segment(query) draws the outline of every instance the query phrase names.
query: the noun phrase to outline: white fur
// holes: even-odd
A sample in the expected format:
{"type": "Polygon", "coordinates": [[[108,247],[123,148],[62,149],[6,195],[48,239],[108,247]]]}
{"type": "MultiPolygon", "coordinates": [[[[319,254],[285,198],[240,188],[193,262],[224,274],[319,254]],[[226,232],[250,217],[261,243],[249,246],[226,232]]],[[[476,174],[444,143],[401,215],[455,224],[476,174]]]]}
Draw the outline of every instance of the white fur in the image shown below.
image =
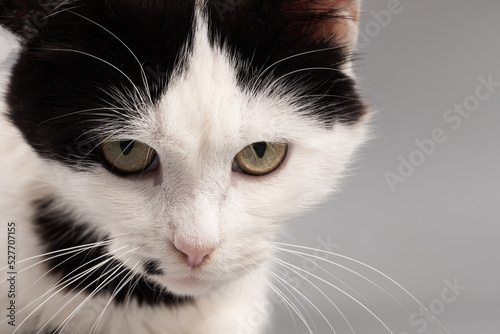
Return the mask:
{"type": "MultiPolygon", "coordinates": [[[[159,276],[158,281],[175,293],[197,295],[197,307],[183,306],[174,311],[160,307],[140,307],[133,302],[126,308],[109,305],[100,322],[100,333],[114,334],[161,333],[196,333],[215,334],[238,333],[238,320],[251,312],[261,300],[265,300],[268,287],[266,281],[267,261],[273,252],[272,242],[280,222],[325,198],[334,188],[359,144],[365,140],[364,122],[353,126],[337,125],[328,130],[298,111],[301,107],[296,97],[242,90],[236,83],[236,67],[245,65],[236,62],[225,51],[211,48],[208,41],[206,24],[199,15],[193,52],[188,56],[188,71],[177,76],[156,108],[141,111],[143,116],[128,133],[128,138],[139,140],[154,148],[160,157],[162,180],[148,176],[123,178],[110,174],[104,167],[78,174],[54,161],[40,160],[22,139],[18,131],[6,122],[4,101],[0,106],[3,114],[0,119],[0,186],[2,192],[0,202],[0,242],[5,250],[7,221],[16,221],[18,228],[18,258],[25,259],[43,252],[32,229],[31,200],[57,193],[64,201],[64,208],[69,208],[77,221],[92,223],[105,233],[115,237],[110,250],[130,268],[142,275],[142,268],[137,264],[149,259],[159,259],[166,276],[159,276]],[[242,148],[254,142],[276,140],[289,142],[289,154],[284,164],[274,173],[261,177],[252,177],[230,170],[234,157],[242,148]],[[213,245],[216,249],[205,264],[195,270],[188,267],[174,246],[176,239],[196,249],[213,245]]],[[[42,305],[19,329],[39,328],[53,317],[52,324],[61,324],[87,296],[61,292],[49,299],[49,293],[34,305],[42,305]]],[[[18,274],[18,324],[30,313],[19,309],[41,296],[58,281],[51,275],[42,276],[46,270],[39,265],[18,274]],[[42,277],[31,290],[34,279],[42,277]]],[[[86,302],[66,328],[66,333],[88,333],[108,302],[109,296],[100,295],[86,302]]],[[[17,264],[19,270],[39,260],[38,259],[17,264]]],[[[12,329],[4,322],[0,324],[1,334],[12,329]]],[[[0,296],[0,306],[8,305],[4,292],[0,296]]],[[[255,333],[263,333],[263,327],[253,329],[255,333]]],[[[6,277],[6,270],[1,270],[0,277],[6,277]]]]}

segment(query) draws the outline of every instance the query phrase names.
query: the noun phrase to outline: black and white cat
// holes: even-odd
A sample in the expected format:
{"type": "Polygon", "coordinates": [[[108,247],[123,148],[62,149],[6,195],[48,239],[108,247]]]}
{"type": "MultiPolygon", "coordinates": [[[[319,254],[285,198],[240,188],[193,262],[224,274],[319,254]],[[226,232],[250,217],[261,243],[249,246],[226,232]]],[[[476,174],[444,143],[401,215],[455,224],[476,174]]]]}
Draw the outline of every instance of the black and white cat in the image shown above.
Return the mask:
{"type": "MultiPolygon", "coordinates": [[[[334,188],[359,145],[365,140],[368,111],[357,94],[350,63],[357,34],[359,0],[226,0],[76,0],[72,1],[28,0],[0,0],[0,23],[17,36],[18,46],[2,67],[2,99],[0,103],[0,241],[3,250],[9,245],[15,260],[1,270],[0,303],[3,310],[13,304],[15,316],[1,320],[1,333],[94,333],[239,334],[237,318],[251,313],[259,301],[267,299],[269,260],[273,253],[273,241],[282,221],[323,200],[334,188]],[[14,297],[7,293],[13,287],[14,297]]],[[[252,334],[265,333],[266,323],[252,328],[252,334]]]]}

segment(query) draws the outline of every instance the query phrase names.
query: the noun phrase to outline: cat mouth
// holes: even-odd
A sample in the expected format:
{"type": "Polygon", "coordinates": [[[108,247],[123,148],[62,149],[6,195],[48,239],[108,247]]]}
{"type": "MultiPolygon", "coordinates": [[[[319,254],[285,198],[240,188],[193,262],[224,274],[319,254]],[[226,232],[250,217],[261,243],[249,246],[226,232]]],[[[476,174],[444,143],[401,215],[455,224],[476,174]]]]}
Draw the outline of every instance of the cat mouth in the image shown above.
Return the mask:
{"type": "Polygon", "coordinates": [[[168,288],[168,290],[176,294],[181,295],[186,295],[195,296],[204,294],[208,292],[221,283],[221,281],[206,279],[199,277],[195,275],[191,275],[185,277],[165,279],[165,284],[168,288]]]}
{"type": "Polygon", "coordinates": [[[194,276],[189,276],[191,277],[187,277],[178,279],[173,279],[173,281],[179,284],[187,286],[198,286],[204,284],[205,284],[210,281],[208,281],[198,278],[194,276]]]}

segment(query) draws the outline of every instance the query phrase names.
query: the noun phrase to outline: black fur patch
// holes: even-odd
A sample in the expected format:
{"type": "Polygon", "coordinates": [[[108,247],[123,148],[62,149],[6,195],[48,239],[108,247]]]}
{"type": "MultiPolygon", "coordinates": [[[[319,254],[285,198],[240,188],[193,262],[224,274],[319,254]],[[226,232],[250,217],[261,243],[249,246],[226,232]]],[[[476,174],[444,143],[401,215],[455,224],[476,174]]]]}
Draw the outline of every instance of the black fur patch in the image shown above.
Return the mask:
{"type": "Polygon", "coordinates": [[[148,260],[150,261],[146,261],[143,265],[145,272],[151,275],[164,275],[164,271],[161,269],[159,264],[158,261],[154,260],[148,260]]]}
{"type": "Polygon", "coordinates": [[[230,6],[234,1],[211,0],[208,10],[211,38],[212,43],[227,47],[237,59],[241,59],[251,67],[239,69],[239,81],[242,86],[264,88],[277,80],[285,84],[285,93],[301,90],[300,97],[305,106],[303,112],[318,118],[328,125],[337,122],[351,124],[356,123],[367,111],[356,91],[354,80],[339,70],[351,57],[345,46],[335,42],[335,35],[330,39],[317,37],[317,31],[323,28],[323,22],[336,19],[343,19],[334,8],[323,12],[309,11],[303,0],[278,0],[274,1],[240,0],[236,6],[230,6]]]}
{"type": "MultiPolygon", "coordinates": [[[[111,257],[105,245],[101,245],[96,247],[56,257],[48,261],[48,268],[54,268],[49,274],[56,274],[62,279],[62,283],[73,281],[67,286],[68,291],[74,288],[79,291],[83,290],[89,294],[97,289],[102,288],[99,292],[113,293],[123,286],[116,294],[113,300],[115,304],[124,304],[128,299],[136,300],[140,305],[144,304],[152,306],[159,305],[175,306],[194,301],[188,297],[180,297],[172,294],[154,282],[124,267],[120,261],[111,257]],[[81,273],[107,260],[105,265],[101,266],[80,277],[81,273]]],[[[45,247],[47,253],[108,240],[105,236],[101,236],[89,225],[75,223],[67,214],[50,209],[54,201],[44,201],[36,204],[39,212],[36,222],[36,226],[41,242],[45,247]]],[[[160,272],[160,268],[153,268],[160,272]]]]}
{"type": "Polygon", "coordinates": [[[182,53],[190,48],[194,18],[194,0],[170,1],[129,1],[107,0],[70,1],[60,7],[55,6],[56,1],[25,0],[21,1],[3,1],[0,8],[0,22],[24,38],[23,50],[13,72],[8,99],[11,120],[22,132],[28,143],[42,156],[60,161],[78,169],[84,169],[101,161],[94,148],[103,138],[95,137],[94,129],[110,124],[119,129],[133,123],[141,106],[137,107],[138,95],[144,96],[144,105],[151,105],[157,102],[168,84],[172,73],[184,67],[182,53]],[[126,101],[115,98],[116,94],[124,96],[126,101]]]}
{"type": "MultiPolygon", "coordinates": [[[[96,149],[101,140],[99,128],[123,129],[133,124],[141,108],[137,106],[138,96],[145,96],[142,106],[155,104],[170,83],[172,72],[182,73],[186,66],[183,55],[191,50],[195,15],[195,0],[140,0],[95,0],[73,1],[37,0],[6,0],[0,2],[0,22],[23,38],[24,48],[14,69],[8,98],[10,120],[20,129],[28,143],[42,156],[59,161],[78,170],[85,170],[103,161],[96,149]],[[117,100],[116,94],[126,98],[117,100]]],[[[272,83],[278,81],[284,84],[284,93],[294,92],[300,99],[303,113],[313,116],[329,126],[336,122],[355,124],[365,112],[352,79],[339,70],[351,56],[344,46],[335,44],[334,39],[319,38],[317,32],[323,28],[322,22],[337,18],[335,9],[322,12],[311,11],[304,0],[208,0],[204,12],[209,21],[209,37],[213,45],[227,48],[243,65],[238,70],[238,82],[243,88],[266,89],[272,83]]]]}

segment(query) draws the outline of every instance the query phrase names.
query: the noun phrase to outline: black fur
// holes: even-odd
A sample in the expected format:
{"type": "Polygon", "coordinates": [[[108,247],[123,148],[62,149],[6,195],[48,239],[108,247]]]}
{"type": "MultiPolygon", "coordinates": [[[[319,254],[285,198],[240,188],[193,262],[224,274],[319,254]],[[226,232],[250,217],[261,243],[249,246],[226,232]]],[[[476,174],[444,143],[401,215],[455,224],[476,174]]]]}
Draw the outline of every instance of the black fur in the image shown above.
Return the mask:
{"type": "Polygon", "coordinates": [[[144,271],[149,274],[152,275],[164,275],[164,271],[161,268],[157,260],[147,260],[143,265],[144,271]]]}
{"type": "Polygon", "coordinates": [[[83,169],[101,161],[94,148],[102,138],[95,138],[92,129],[110,123],[119,128],[134,122],[137,110],[130,106],[135,99],[126,104],[108,95],[115,88],[125,97],[132,94],[151,95],[151,101],[146,98],[144,103],[150,105],[157,102],[169,82],[169,78],[173,71],[183,67],[181,52],[190,47],[194,15],[194,1],[106,1],[90,0],[71,2],[67,6],[38,5],[39,0],[25,1],[5,1],[2,7],[2,23],[24,38],[24,48],[14,69],[8,97],[11,120],[22,132],[28,143],[41,155],[83,169]],[[143,65],[147,83],[144,82],[139,62],[143,65]],[[98,25],[103,26],[119,38],[114,36],[98,25]],[[33,23],[37,17],[42,23],[33,23]]]}
{"type": "MultiPolygon", "coordinates": [[[[337,10],[309,11],[303,0],[278,0],[274,1],[240,0],[239,5],[233,7],[226,5],[224,15],[220,15],[220,10],[216,3],[222,3],[218,0],[214,0],[208,9],[212,43],[227,47],[236,57],[249,64],[249,68],[240,68],[239,73],[239,83],[245,87],[259,87],[263,88],[281,77],[288,88],[284,92],[293,92],[299,87],[302,91],[300,97],[307,106],[304,112],[320,119],[328,126],[335,122],[354,124],[367,112],[355,89],[355,81],[339,70],[351,57],[345,45],[339,44],[334,33],[328,38],[324,38],[317,34],[332,20],[346,20],[337,10]],[[310,51],[316,51],[305,55],[294,57],[273,66],[274,63],[291,56],[310,51]],[[306,71],[301,69],[314,68],[306,71]]],[[[227,5],[230,1],[221,1],[227,5]]]]}
{"type": "MultiPolygon", "coordinates": [[[[133,122],[137,110],[109,96],[105,91],[116,88],[125,96],[133,94],[151,95],[151,104],[156,103],[168,85],[173,70],[185,68],[182,55],[191,48],[195,7],[194,0],[140,0],[90,0],[68,1],[40,0],[1,0],[0,5],[0,22],[22,38],[24,47],[13,73],[8,99],[11,120],[22,132],[28,143],[42,156],[60,161],[80,171],[102,162],[95,148],[102,138],[95,138],[92,131],[98,126],[109,124],[122,128],[133,122]],[[95,21],[113,33],[129,47],[143,66],[148,81],[145,85],[140,67],[130,51],[111,34],[85,18],[95,21]],[[110,63],[124,72],[130,81],[125,76],[106,62],[110,63]],[[104,107],[110,108],[102,110],[90,110],[104,107]]],[[[301,89],[300,97],[305,106],[302,111],[323,121],[326,127],[338,122],[355,124],[366,111],[356,92],[354,81],[338,69],[349,60],[350,55],[344,46],[336,42],[335,33],[328,39],[317,34],[331,20],[344,20],[336,10],[313,11],[301,0],[278,0],[274,1],[252,0],[209,0],[203,13],[209,18],[210,36],[212,44],[225,47],[248,66],[239,68],[239,83],[244,88],[264,88],[280,77],[285,84],[285,93],[301,89]],[[314,50],[322,50],[289,59],[269,68],[275,62],[293,55],[314,50]]]]}
{"type": "MultiPolygon", "coordinates": [[[[53,268],[49,273],[60,277],[62,286],[69,282],[67,290],[75,289],[79,291],[83,290],[89,294],[102,286],[98,294],[113,294],[120,286],[125,285],[116,294],[113,300],[116,304],[123,304],[129,299],[137,301],[140,305],[144,304],[152,306],[159,305],[174,306],[192,302],[190,297],[180,297],[172,294],[152,281],[141,275],[132,273],[129,269],[122,270],[122,264],[119,260],[111,258],[105,245],[101,245],[88,250],[80,251],[56,257],[48,261],[48,268],[53,268]],[[81,277],[80,274],[98,264],[108,260],[106,264],[81,277]]],[[[45,200],[36,203],[38,214],[35,224],[40,238],[40,242],[45,248],[46,252],[53,252],[63,250],[72,247],[85,245],[108,240],[106,236],[101,235],[89,225],[75,223],[69,215],[52,208],[55,200],[45,200]]],[[[159,268],[154,268],[158,272],[162,270],[159,268]]]]}

